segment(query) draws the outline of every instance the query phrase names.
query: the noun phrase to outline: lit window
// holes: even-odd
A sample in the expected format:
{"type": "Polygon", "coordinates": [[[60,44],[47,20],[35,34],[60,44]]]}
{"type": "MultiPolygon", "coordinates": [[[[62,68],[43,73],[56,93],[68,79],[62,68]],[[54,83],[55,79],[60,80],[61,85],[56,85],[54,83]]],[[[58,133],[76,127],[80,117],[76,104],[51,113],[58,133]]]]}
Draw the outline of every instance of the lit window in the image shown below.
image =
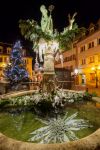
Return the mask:
{"type": "Polygon", "coordinates": [[[7,62],[7,57],[4,57],[4,62],[7,62]]]}
{"type": "Polygon", "coordinates": [[[94,61],[94,56],[91,56],[90,59],[90,63],[93,63],[94,61]]]}
{"type": "Polygon", "coordinates": [[[98,55],[98,60],[100,63],[100,55],[98,55]]]}
{"type": "Polygon", "coordinates": [[[7,54],[10,54],[11,50],[11,48],[9,46],[7,49],[7,54]]]}
{"type": "Polygon", "coordinates": [[[3,53],[3,48],[4,47],[0,46],[0,53],[3,53]]]}
{"type": "Polygon", "coordinates": [[[27,65],[29,62],[27,58],[27,60],[27,65]]]}
{"type": "Polygon", "coordinates": [[[94,81],[95,79],[95,73],[90,73],[90,81],[94,81]]]}

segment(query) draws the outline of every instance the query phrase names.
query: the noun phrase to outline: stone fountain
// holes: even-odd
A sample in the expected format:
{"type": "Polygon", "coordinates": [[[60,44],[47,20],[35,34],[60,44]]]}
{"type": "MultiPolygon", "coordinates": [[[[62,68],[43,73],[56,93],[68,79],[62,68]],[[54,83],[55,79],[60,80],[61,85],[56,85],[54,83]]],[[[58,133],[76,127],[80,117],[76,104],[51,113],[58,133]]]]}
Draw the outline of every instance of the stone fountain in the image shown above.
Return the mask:
{"type": "Polygon", "coordinates": [[[61,52],[61,44],[63,40],[63,39],[68,42],[69,41],[75,37],[76,31],[77,30],[78,32],[78,27],[76,24],[74,25],[76,13],[73,13],[75,14],[71,17],[69,14],[68,17],[69,25],[66,27],[64,29],[60,34],[57,30],[58,29],[54,29],[53,26],[52,12],[54,8],[53,4],[52,6],[51,4],[47,10],[45,6],[46,5],[41,5],[40,8],[40,10],[42,14],[40,25],[39,26],[35,20],[20,20],[19,25],[20,29],[21,27],[21,32],[24,37],[32,41],[33,43],[33,48],[36,53],[36,61],[38,56],[39,56],[39,62],[43,64],[44,64],[43,67],[44,72],[43,76],[42,89],[44,91],[51,92],[51,90],[54,90],[55,86],[55,75],[54,64],[55,60],[57,61],[61,60],[62,68],[63,66],[63,58],[61,52]]]}

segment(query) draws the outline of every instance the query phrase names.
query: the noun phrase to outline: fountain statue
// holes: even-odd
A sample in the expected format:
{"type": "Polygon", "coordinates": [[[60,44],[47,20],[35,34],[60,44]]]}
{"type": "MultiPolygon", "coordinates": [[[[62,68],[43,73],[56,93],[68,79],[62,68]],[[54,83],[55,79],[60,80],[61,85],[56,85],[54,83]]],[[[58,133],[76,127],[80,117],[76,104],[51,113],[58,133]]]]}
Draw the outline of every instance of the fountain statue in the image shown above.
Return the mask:
{"type": "MultiPolygon", "coordinates": [[[[42,40],[40,37],[39,44],[39,54],[40,62],[42,62],[43,60],[42,55],[44,55],[44,72],[43,77],[42,89],[43,91],[52,92],[50,91],[54,90],[55,86],[54,81],[55,77],[54,64],[54,55],[59,49],[59,45],[58,41],[50,40],[49,41],[42,38],[42,40]]],[[[52,36],[52,37],[54,36],[53,33],[53,20],[51,14],[52,10],[54,9],[53,5],[49,6],[50,15],[48,17],[48,12],[45,6],[43,4],[40,8],[40,9],[42,13],[41,24],[41,28],[43,32],[47,32],[45,33],[52,36]]]]}
{"type": "Polygon", "coordinates": [[[42,14],[41,23],[41,27],[42,31],[47,33],[51,35],[53,34],[53,21],[50,13],[50,16],[48,16],[48,12],[45,6],[43,4],[40,8],[40,10],[42,14]]]}
{"type": "Polygon", "coordinates": [[[35,23],[36,21],[27,19],[29,20],[25,21],[26,20],[20,20],[20,24],[19,27],[21,28],[21,32],[25,37],[26,38],[32,41],[34,46],[33,46],[35,53],[36,51],[36,57],[38,54],[39,58],[39,61],[40,63],[44,63],[43,68],[44,70],[42,86],[42,90],[50,92],[51,91],[50,88],[46,87],[48,86],[52,83],[52,89],[54,89],[54,85],[55,75],[54,64],[55,60],[57,61],[61,60],[62,68],[63,66],[63,58],[61,52],[61,44],[62,44],[64,40],[66,43],[72,39],[75,38],[75,34],[76,34],[78,30],[77,24],[75,27],[74,24],[75,20],[76,13],[71,17],[72,16],[68,15],[69,19],[69,25],[60,33],[55,29],[53,27],[52,10],[53,12],[54,6],[52,5],[51,4],[47,10],[45,6],[46,5],[41,5],[40,8],[40,10],[42,14],[41,19],[40,26],[36,23],[35,23]],[[74,27],[74,29],[73,30],[73,25],[74,27]],[[48,88],[49,90],[49,91],[47,90],[48,88]]]}

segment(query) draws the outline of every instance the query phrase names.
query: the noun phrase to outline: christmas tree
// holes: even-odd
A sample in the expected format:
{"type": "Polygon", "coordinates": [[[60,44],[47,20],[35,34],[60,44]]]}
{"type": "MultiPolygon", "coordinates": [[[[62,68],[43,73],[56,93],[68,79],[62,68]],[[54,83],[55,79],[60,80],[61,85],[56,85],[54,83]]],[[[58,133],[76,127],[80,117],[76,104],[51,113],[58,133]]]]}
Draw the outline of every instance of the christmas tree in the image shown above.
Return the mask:
{"type": "Polygon", "coordinates": [[[27,70],[26,70],[24,61],[22,57],[22,47],[20,41],[16,41],[18,42],[15,42],[14,46],[13,46],[10,57],[10,62],[5,69],[4,72],[6,78],[10,83],[12,86],[18,85],[18,84],[22,82],[27,81],[29,80],[29,76],[27,70]]]}

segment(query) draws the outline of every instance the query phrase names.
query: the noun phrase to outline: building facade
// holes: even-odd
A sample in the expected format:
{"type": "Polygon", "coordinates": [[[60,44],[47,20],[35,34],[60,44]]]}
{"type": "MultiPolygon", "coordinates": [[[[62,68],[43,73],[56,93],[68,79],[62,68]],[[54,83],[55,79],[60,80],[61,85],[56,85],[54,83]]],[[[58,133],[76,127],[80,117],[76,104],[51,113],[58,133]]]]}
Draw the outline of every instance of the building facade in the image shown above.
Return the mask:
{"type": "Polygon", "coordinates": [[[100,82],[100,29],[99,27],[96,31],[95,28],[95,27],[92,23],[92,25],[90,25],[89,30],[89,34],[82,40],[78,42],[76,46],[78,47],[76,47],[77,55],[77,62],[78,66],[77,66],[79,77],[79,84],[83,84],[92,85],[98,84],[99,86],[100,82]]]}
{"type": "MultiPolygon", "coordinates": [[[[8,62],[9,64],[9,59],[10,53],[12,49],[12,45],[10,44],[0,42],[0,79],[2,80],[3,75],[3,71],[7,64],[8,62]]],[[[28,55],[26,49],[23,49],[23,57],[27,71],[28,71],[30,79],[32,79],[32,57],[29,56],[29,53],[28,55]]]]}
{"type": "MultiPolygon", "coordinates": [[[[73,75],[74,73],[75,77],[77,73],[77,84],[82,85],[87,85],[100,86],[100,19],[96,25],[95,25],[91,23],[87,31],[86,35],[77,41],[74,47],[70,50],[66,51],[63,53],[64,61],[64,66],[62,67],[66,68],[71,69],[73,75]]],[[[61,63],[59,62],[57,63],[55,63],[55,67],[57,67],[61,68],[61,63]]]]}

